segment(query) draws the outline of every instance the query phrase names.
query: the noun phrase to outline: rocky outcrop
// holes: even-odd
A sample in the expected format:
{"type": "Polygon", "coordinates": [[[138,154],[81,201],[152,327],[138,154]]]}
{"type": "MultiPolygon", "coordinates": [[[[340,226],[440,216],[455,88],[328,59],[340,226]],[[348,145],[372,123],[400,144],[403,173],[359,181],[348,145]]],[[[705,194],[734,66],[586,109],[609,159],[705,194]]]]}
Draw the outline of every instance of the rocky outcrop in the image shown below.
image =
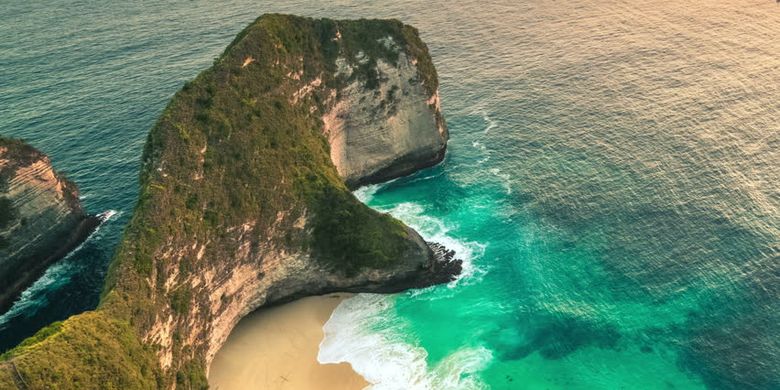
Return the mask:
{"type": "Polygon", "coordinates": [[[55,172],[48,157],[20,141],[0,137],[0,312],[5,310],[25,287],[30,284],[53,262],[59,259],[82,242],[97,225],[97,219],[86,215],[80,205],[76,186],[55,172]]]}
{"type": "MultiPolygon", "coordinates": [[[[353,275],[346,275],[325,265],[309,253],[270,246],[259,245],[256,251],[250,250],[240,251],[226,263],[210,266],[201,273],[189,278],[187,287],[195,297],[183,321],[174,310],[160,312],[146,335],[146,343],[162,346],[158,350],[158,357],[164,371],[177,368],[174,359],[178,352],[170,335],[180,330],[182,323],[186,323],[188,336],[187,345],[203,348],[206,369],[239,320],[249,313],[263,306],[290,301],[302,297],[337,292],[361,292],[392,293],[451,281],[460,271],[460,263],[442,252],[434,252],[416,232],[407,228],[409,236],[408,245],[403,254],[390,268],[365,268],[353,275]]],[[[253,238],[245,236],[251,233],[251,229],[234,232],[246,243],[244,248],[250,248],[256,239],[265,241],[269,238],[263,234],[253,238]]]]}
{"type": "Polygon", "coordinates": [[[448,134],[438,106],[436,73],[427,50],[414,28],[392,20],[339,21],[266,14],[241,32],[216,63],[177,93],[149,135],[143,157],[139,200],[111,267],[99,308],[43,330],[30,341],[9,353],[14,370],[0,370],[0,385],[23,378],[28,383],[54,387],[105,388],[205,388],[208,365],[239,319],[259,307],[305,296],[337,291],[392,292],[451,281],[460,271],[460,262],[438,245],[429,245],[413,230],[388,215],[371,210],[351,195],[350,187],[404,175],[442,159],[448,134]],[[102,329],[113,329],[116,342],[105,342],[102,329]]]}
{"type": "MultiPolygon", "coordinates": [[[[417,65],[419,60],[404,50],[401,43],[395,41],[391,35],[378,42],[398,54],[394,63],[379,58],[372,64],[363,52],[357,52],[354,58],[337,58],[337,75],[351,81],[330,92],[323,121],[323,129],[329,140],[331,158],[339,173],[351,188],[384,181],[409,174],[436,164],[444,158],[448,137],[448,131],[441,112],[440,99],[435,85],[425,85],[417,65]],[[371,66],[377,79],[367,80],[351,77],[362,66],[371,66]]],[[[429,81],[435,83],[435,78],[429,81]]]]}

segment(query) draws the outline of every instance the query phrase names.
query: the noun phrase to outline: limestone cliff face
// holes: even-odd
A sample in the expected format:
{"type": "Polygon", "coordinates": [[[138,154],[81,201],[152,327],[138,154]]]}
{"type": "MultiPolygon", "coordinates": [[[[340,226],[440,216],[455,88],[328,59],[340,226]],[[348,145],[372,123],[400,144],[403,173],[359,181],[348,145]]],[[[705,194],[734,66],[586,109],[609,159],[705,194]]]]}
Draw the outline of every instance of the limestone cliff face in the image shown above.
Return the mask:
{"type": "Polygon", "coordinates": [[[448,131],[441,112],[440,101],[436,85],[426,85],[426,81],[435,84],[437,79],[423,80],[418,69],[418,58],[405,50],[390,35],[378,42],[389,50],[399,53],[394,64],[382,59],[369,64],[366,55],[360,51],[351,59],[341,57],[337,59],[337,75],[351,81],[337,89],[331,90],[323,120],[323,129],[329,140],[331,158],[339,173],[350,187],[386,181],[434,165],[443,159],[448,138],[448,131]],[[352,76],[361,65],[371,66],[376,76],[376,80],[361,80],[352,76]]]}
{"type": "MultiPolygon", "coordinates": [[[[329,148],[327,165],[335,167],[341,182],[350,187],[392,179],[438,163],[444,156],[448,134],[440,109],[436,76],[427,51],[414,30],[395,21],[336,22],[274,15],[260,19],[241,40],[234,42],[222,60],[232,78],[251,77],[257,72],[282,75],[274,86],[274,94],[283,98],[291,111],[302,112],[317,132],[326,137],[329,148]],[[298,54],[274,28],[281,20],[314,35],[315,41],[330,44],[331,59],[317,51],[298,54]],[[377,27],[376,38],[357,43],[356,35],[371,27],[377,27]],[[258,52],[257,46],[273,46],[273,54],[258,52]],[[419,62],[429,65],[426,69],[416,66],[419,62]],[[261,32],[270,34],[260,41],[261,32]]],[[[163,372],[182,371],[182,363],[193,359],[206,368],[241,317],[260,307],[305,296],[337,291],[368,292],[393,292],[450,281],[461,268],[438,246],[436,252],[413,230],[394,221],[382,228],[380,241],[400,235],[399,246],[388,263],[363,266],[331,263],[323,251],[294,243],[317,239],[318,219],[323,212],[316,204],[289,202],[277,209],[269,224],[244,215],[227,225],[218,239],[199,239],[193,235],[167,241],[158,251],[165,260],[153,269],[149,279],[162,286],[153,292],[153,300],[163,302],[142,331],[143,341],[158,347],[156,352],[163,372]],[[187,297],[186,311],[168,304],[169,296],[187,297]],[[196,263],[198,271],[185,274],[180,271],[181,263],[196,263]],[[178,333],[185,338],[179,343],[171,336],[178,333]]],[[[168,161],[164,159],[148,161],[166,179],[168,161]]],[[[207,140],[197,152],[205,158],[214,142],[207,140]]],[[[199,169],[192,179],[203,181],[212,176],[199,169]]],[[[242,98],[251,101],[263,95],[256,91],[242,98]]],[[[338,226],[355,222],[337,218],[333,223],[338,226]]],[[[284,174],[274,191],[285,187],[284,174]]],[[[329,229],[323,235],[330,236],[338,233],[329,229]]],[[[367,240],[360,235],[349,240],[367,240]]]]}
{"type": "MultiPolygon", "coordinates": [[[[163,371],[174,372],[181,369],[182,359],[202,358],[206,369],[239,320],[249,313],[261,307],[302,297],[333,292],[398,292],[406,289],[448,282],[460,269],[458,263],[452,262],[439,250],[436,254],[412,229],[407,229],[409,237],[405,251],[390,268],[378,269],[364,269],[350,276],[325,265],[313,254],[272,244],[279,238],[286,216],[280,215],[279,226],[260,233],[249,223],[230,230],[229,237],[241,243],[232,256],[221,257],[217,263],[205,255],[207,243],[195,245],[190,253],[198,260],[198,253],[202,254],[199,260],[208,265],[183,280],[175,269],[168,272],[162,296],[174,295],[177,289],[187,289],[192,298],[184,312],[174,307],[165,307],[155,313],[154,320],[144,334],[144,342],[158,346],[157,355],[163,371]],[[172,336],[178,332],[187,338],[179,345],[172,336]],[[182,356],[182,346],[191,351],[192,355],[182,356]]],[[[292,224],[303,233],[308,222],[300,218],[292,224]]]]}
{"type": "Polygon", "coordinates": [[[390,292],[452,281],[461,264],[439,245],[428,243],[401,222],[366,207],[351,194],[350,187],[404,175],[442,160],[448,134],[438,106],[436,73],[427,50],[414,28],[392,20],[339,21],[266,14],[241,32],[216,63],[176,94],[149,135],[143,157],[139,200],[110,270],[100,308],[40,332],[37,337],[10,353],[13,365],[4,370],[0,362],[0,384],[21,381],[42,384],[79,384],[81,388],[205,388],[208,365],[238,320],[261,306],[334,291],[390,292]],[[114,329],[116,342],[104,340],[102,329],[114,329]]]}
{"type": "Polygon", "coordinates": [[[85,215],[78,201],[78,191],[75,185],[58,175],[54,170],[48,157],[20,141],[0,137],[0,310],[7,308],[21,291],[36,279],[48,265],[60,258],[80,243],[96,224],[95,219],[85,215]]]}

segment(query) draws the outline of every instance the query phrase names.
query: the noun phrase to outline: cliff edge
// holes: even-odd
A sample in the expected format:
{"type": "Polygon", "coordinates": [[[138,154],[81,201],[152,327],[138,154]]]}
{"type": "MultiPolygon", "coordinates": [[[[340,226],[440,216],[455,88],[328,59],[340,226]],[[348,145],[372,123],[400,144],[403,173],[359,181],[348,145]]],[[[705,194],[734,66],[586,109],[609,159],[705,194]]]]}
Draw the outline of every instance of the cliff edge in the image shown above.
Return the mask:
{"type": "Polygon", "coordinates": [[[150,133],[143,154],[139,200],[110,269],[99,308],[47,327],[0,359],[0,385],[70,388],[207,388],[207,367],[238,320],[261,306],[334,291],[391,292],[451,281],[460,271],[460,262],[441,246],[426,243],[416,232],[390,216],[368,208],[351,195],[350,188],[397,177],[442,160],[448,135],[439,109],[436,74],[429,55],[416,30],[395,20],[333,21],[272,14],[263,16],[242,31],[213,65],[175,95],[150,133]]]}
{"type": "Polygon", "coordinates": [[[56,172],[47,156],[21,141],[0,136],[0,313],[4,312],[25,288],[37,279],[49,265],[61,258],[81,243],[98,224],[97,218],[86,215],[79,204],[77,187],[56,172]]]}
{"type": "MultiPolygon", "coordinates": [[[[347,41],[362,33],[349,30],[363,26],[347,25],[338,26],[333,39],[339,48],[334,62],[336,66],[333,85],[316,91],[322,85],[321,78],[312,79],[302,91],[315,91],[324,96],[323,130],[330,144],[330,156],[337,170],[350,188],[386,181],[439,163],[444,157],[449,134],[441,112],[437,77],[426,48],[419,40],[416,31],[408,27],[400,27],[401,34],[394,34],[389,30],[377,39],[372,51],[362,49],[347,41]]],[[[386,26],[377,25],[380,31],[386,26]]]]}

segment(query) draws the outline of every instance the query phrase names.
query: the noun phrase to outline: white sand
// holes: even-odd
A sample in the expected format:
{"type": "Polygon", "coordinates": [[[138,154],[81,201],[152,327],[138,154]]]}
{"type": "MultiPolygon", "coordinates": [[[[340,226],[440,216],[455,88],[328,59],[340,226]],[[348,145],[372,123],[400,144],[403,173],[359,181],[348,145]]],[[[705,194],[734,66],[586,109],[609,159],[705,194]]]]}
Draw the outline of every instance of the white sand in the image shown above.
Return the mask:
{"type": "Polygon", "coordinates": [[[319,344],[323,338],[322,327],[338,304],[351,294],[332,294],[326,296],[305,298],[291,303],[267,309],[263,309],[249,315],[240,321],[212,362],[209,374],[209,384],[214,390],[275,389],[305,390],[324,389],[362,389],[369,384],[351,369],[350,364],[319,364],[317,357],[319,344]]]}

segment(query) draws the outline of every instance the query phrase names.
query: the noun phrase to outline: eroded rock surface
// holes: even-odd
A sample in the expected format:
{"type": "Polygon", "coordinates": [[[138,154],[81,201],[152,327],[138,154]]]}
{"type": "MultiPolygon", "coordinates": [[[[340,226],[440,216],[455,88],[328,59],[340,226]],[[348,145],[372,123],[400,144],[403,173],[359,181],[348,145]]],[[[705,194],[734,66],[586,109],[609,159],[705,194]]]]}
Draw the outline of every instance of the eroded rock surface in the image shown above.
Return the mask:
{"type": "Polygon", "coordinates": [[[436,164],[444,158],[448,137],[448,131],[442,115],[438,91],[421,80],[417,66],[418,59],[408,54],[390,36],[379,43],[398,53],[395,64],[379,58],[372,65],[377,77],[374,82],[352,77],[362,61],[366,61],[365,56],[351,59],[337,58],[338,76],[351,81],[340,88],[331,90],[326,111],[323,117],[324,129],[330,144],[330,156],[339,173],[352,188],[362,185],[383,182],[436,164]]]}
{"type": "Polygon", "coordinates": [[[0,137],[0,311],[4,311],[25,287],[39,277],[46,267],[66,254],[81,242],[97,226],[97,219],[86,215],[78,201],[78,190],[76,186],[56,173],[48,157],[21,141],[0,137]]]}
{"type": "Polygon", "coordinates": [[[462,267],[449,250],[427,244],[418,233],[388,215],[371,210],[352,195],[351,188],[404,175],[442,160],[448,134],[439,109],[437,76],[426,47],[415,29],[394,20],[339,21],[266,14],[241,32],[214,65],[178,91],[149,135],[143,156],[139,200],[111,266],[99,308],[43,330],[33,341],[10,352],[13,371],[0,363],[0,387],[21,377],[34,385],[66,388],[78,383],[81,388],[205,388],[208,365],[237,322],[246,314],[262,306],[329,292],[392,292],[450,282],[462,267]],[[113,338],[102,337],[104,329],[112,329],[113,338]]]}

